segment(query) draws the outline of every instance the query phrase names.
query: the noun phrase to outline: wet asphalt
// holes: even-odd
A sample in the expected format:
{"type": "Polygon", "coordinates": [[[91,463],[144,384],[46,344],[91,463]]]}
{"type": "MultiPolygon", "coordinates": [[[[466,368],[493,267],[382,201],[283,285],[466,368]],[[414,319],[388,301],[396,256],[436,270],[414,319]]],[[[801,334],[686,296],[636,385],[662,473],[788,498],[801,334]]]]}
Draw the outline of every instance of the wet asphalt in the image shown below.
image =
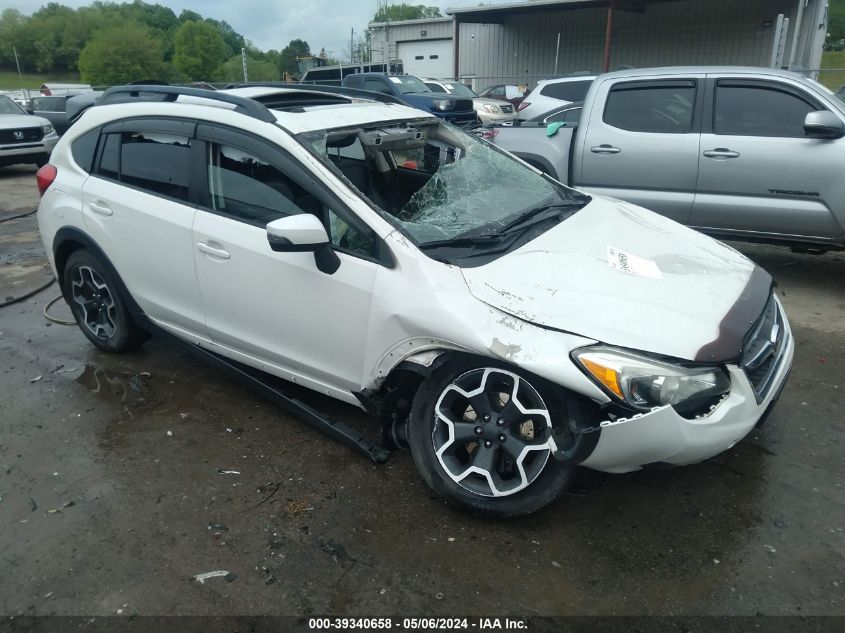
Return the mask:
{"type": "MultiPolygon", "coordinates": [[[[386,465],[376,465],[304,425],[171,343],[154,338],[133,354],[111,355],[96,351],[76,328],[47,322],[41,310],[59,292],[56,285],[0,313],[0,615],[408,614],[631,615],[845,615],[845,313],[845,254],[799,255],[782,248],[734,244],[775,276],[798,343],[792,377],[768,422],[727,453],[700,465],[665,471],[611,476],[582,472],[577,488],[540,513],[517,520],[481,520],[448,506],[425,487],[407,454],[395,453],[386,465]],[[192,577],[210,571],[228,572],[200,583],[192,577]]],[[[0,303],[51,279],[33,216],[0,224],[0,303]]],[[[31,210],[37,203],[33,167],[0,168],[0,218],[31,210]]],[[[358,410],[315,395],[310,402],[353,425],[373,426],[358,410]]],[[[50,312],[61,319],[71,316],[61,300],[50,312]]]]}

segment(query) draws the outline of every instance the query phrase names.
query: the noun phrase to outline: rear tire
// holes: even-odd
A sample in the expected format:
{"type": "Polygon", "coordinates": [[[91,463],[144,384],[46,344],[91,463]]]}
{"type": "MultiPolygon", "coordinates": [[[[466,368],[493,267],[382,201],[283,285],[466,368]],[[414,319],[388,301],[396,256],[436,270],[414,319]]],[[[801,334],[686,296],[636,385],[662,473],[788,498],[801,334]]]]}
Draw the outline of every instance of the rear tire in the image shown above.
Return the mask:
{"type": "Polygon", "coordinates": [[[420,387],[413,401],[409,423],[409,444],[416,467],[428,485],[450,502],[478,514],[495,517],[517,516],[531,513],[551,503],[572,484],[576,466],[554,460],[549,439],[568,416],[564,406],[550,393],[541,393],[540,381],[525,375],[517,369],[489,360],[470,361],[457,359],[440,368],[420,387]]]}
{"type": "Polygon", "coordinates": [[[125,301],[121,295],[117,281],[100,259],[92,253],[84,249],[75,251],[69,256],[63,272],[62,281],[65,296],[69,299],[70,307],[78,326],[91,343],[101,350],[109,352],[123,352],[137,347],[144,337],[144,333],[133,322],[125,301]]]}

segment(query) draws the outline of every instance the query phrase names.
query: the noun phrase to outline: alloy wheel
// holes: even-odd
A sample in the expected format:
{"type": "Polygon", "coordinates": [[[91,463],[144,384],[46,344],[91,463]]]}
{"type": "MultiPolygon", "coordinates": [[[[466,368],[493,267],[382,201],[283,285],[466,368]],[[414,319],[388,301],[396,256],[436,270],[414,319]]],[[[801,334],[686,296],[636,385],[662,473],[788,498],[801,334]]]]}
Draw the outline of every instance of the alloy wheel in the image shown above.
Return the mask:
{"type": "Polygon", "coordinates": [[[514,494],[526,488],[541,474],[555,446],[552,436],[552,425],[549,411],[538,391],[525,379],[514,373],[499,368],[479,368],[458,376],[442,392],[435,406],[435,419],[432,440],[436,456],[448,476],[461,487],[477,495],[488,497],[501,497],[514,494]]]}
{"type": "Polygon", "coordinates": [[[116,321],[117,319],[115,302],[111,292],[107,285],[97,272],[89,266],[79,266],[74,272],[71,282],[71,292],[73,300],[80,308],[82,321],[87,329],[96,337],[103,340],[108,340],[114,335],[117,329],[116,321]]]}

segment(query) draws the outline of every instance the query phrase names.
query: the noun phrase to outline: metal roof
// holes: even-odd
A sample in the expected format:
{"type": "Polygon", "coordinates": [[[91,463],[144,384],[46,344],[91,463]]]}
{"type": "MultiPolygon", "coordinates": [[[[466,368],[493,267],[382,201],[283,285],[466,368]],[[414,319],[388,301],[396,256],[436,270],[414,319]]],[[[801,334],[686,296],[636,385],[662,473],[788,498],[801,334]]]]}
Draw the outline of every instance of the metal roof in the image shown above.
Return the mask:
{"type": "Polygon", "coordinates": [[[612,4],[615,10],[623,11],[644,12],[649,4],[678,1],[680,0],[531,0],[527,1],[471,7],[447,8],[446,13],[463,23],[469,22],[480,23],[503,23],[507,18],[517,15],[538,13],[551,11],[608,7],[612,4]]]}

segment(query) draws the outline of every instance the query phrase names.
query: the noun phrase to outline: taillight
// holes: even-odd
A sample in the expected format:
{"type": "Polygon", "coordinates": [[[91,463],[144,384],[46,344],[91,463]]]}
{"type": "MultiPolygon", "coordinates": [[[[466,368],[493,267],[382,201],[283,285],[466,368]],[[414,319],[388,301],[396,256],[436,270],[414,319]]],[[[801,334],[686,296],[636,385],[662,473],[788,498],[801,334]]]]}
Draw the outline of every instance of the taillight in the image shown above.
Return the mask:
{"type": "Polygon", "coordinates": [[[520,103],[518,107],[518,111],[521,111],[528,107],[530,104],[530,102],[528,102],[524,101],[520,103]]]}
{"type": "Polygon", "coordinates": [[[57,176],[57,168],[50,164],[46,164],[39,169],[36,174],[36,179],[39,195],[43,197],[46,191],[55,180],[57,176]]]}

